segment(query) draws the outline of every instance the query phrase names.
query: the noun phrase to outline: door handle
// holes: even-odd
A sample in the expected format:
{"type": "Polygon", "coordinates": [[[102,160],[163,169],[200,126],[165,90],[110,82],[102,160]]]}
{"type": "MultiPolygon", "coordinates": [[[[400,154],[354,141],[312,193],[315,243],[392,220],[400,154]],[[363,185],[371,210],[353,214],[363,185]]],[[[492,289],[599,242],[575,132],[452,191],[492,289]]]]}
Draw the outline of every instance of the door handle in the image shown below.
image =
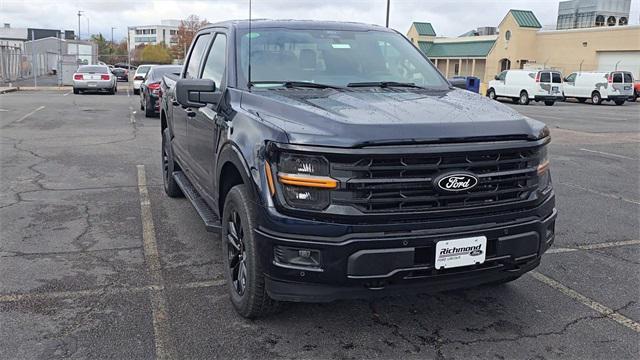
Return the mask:
{"type": "Polygon", "coordinates": [[[188,117],[194,117],[196,116],[196,112],[191,109],[192,108],[188,108],[185,110],[188,117]]]}

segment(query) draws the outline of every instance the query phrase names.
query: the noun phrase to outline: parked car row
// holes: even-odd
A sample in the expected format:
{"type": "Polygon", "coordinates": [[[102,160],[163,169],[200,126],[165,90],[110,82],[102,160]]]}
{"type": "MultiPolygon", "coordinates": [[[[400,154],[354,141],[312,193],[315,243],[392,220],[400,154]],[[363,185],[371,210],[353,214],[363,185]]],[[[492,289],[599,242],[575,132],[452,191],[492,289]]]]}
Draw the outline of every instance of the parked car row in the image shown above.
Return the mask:
{"type": "Polygon", "coordinates": [[[550,70],[506,70],[495,76],[494,80],[489,82],[486,95],[492,99],[503,98],[511,98],[514,103],[526,105],[532,100],[537,101],[544,101],[545,105],[552,106],[557,101],[562,101],[568,98],[576,99],[582,103],[590,99],[593,104],[598,105],[605,101],[612,101],[617,105],[622,105],[628,100],[635,101],[639,93],[638,83],[634,81],[632,73],[627,71],[599,72],[574,72],[563,79],[560,71],[550,70]]]}
{"type": "Polygon", "coordinates": [[[179,65],[157,65],[151,67],[147,73],[139,88],[140,96],[140,109],[145,111],[145,117],[154,117],[159,115],[160,107],[160,100],[163,94],[163,91],[161,85],[164,76],[170,74],[179,75],[183,67],[179,65]]]}

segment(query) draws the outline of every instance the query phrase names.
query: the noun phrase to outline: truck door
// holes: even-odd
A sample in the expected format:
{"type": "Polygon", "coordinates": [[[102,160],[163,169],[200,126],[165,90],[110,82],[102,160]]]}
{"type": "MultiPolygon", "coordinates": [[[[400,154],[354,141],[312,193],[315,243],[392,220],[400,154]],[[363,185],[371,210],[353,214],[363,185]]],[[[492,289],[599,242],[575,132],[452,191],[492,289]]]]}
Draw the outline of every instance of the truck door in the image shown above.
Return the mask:
{"type": "MultiPolygon", "coordinates": [[[[190,168],[188,165],[192,162],[189,161],[188,144],[191,140],[187,137],[187,124],[192,118],[188,115],[193,113],[193,109],[187,108],[177,103],[174,92],[172,92],[173,99],[169,99],[170,104],[173,108],[172,114],[174,139],[173,144],[174,151],[179,159],[184,159],[181,165],[186,166],[184,169],[189,177],[190,168]]],[[[202,57],[212,37],[212,34],[201,34],[195,41],[185,67],[183,69],[183,73],[180,78],[188,78],[193,79],[198,77],[202,57]]]]}
{"type": "MultiPolygon", "coordinates": [[[[187,131],[189,138],[189,152],[192,162],[192,167],[198,182],[202,187],[211,206],[213,206],[215,177],[217,147],[221,128],[226,125],[226,120],[218,111],[221,104],[209,104],[196,110],[195,115],[187,121],[187,131]]],[[[227,38],[225,33],[216,33],[213,43],[204,59],[200,78],[213,80],[216,85],[216,92],[223,94],[226,87],[226,80],[225,75],[227,38]]]]}
{"type": "Polygon", "coordinates": [[[566,77],[564,81],[563,88],[565,96],[570,97],[578,97],[581,96],[577,93],[576,88],[576,83],[577,75],[576,73],[572,73],[566,77]]]}

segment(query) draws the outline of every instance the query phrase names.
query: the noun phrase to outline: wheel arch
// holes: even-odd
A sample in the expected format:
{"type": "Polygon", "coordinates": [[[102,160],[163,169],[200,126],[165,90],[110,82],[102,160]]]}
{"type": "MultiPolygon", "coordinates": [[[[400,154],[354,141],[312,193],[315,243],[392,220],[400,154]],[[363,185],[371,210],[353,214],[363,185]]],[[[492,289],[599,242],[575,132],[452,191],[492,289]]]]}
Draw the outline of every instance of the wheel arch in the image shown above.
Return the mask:
{"type": "Polygon", "coordinates": [[[253,199],[259,201],[257,187],[251,176],[250,168],[245,159],[238,148],[231,143],[227,143],[223,147],[219,154],[218,158],[216,175],[217,183],[217,198],[219,215],[222,216],[222,210],[224,206],[224,202],[227,194],[232,187],[239,184],[243,184],[247,185],[248,190],[253,199]]]}

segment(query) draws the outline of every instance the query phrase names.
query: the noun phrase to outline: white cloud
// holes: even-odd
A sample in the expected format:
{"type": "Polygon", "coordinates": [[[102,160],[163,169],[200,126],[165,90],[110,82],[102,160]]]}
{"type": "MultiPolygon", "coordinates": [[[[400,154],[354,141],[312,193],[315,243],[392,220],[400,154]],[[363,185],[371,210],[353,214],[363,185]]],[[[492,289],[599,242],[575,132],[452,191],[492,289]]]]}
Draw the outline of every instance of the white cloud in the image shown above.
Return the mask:
{"type": "MultiPolygon", "coordinates": [[[[113,0],[107,1],[87,0],[0,0],[1,21],[16,27],[36,27],[70,29],[77,30],[77,10],[85,11],[81,24],[81,33],[86,37],[88,17],[91,31],[109,36],[112,26],[117,28],[114,32],[116,38],[124,38],[127,26],[159,23],[163,19],[179,19],[195,14],[212,22],[230,19],[248,19],[248,0],[126,0],[113,0]]],[[[426,21],[432,23],[439,36],[455,36],[479,26],[496,26],[510,8],[531,9],[544,25],[553,24],[557,15],[558,0],[450,0],[446,1],[424,0],[391,0],[390,26],[405,34],[412,21],[426,21]]],[[[253,18],[282,18],[354,21],[384,25],[385,19],[386,0],[253,0],[253,18]]],[[[632,0],[631,23],[638,23],[638,0],[632,0]]]]}

